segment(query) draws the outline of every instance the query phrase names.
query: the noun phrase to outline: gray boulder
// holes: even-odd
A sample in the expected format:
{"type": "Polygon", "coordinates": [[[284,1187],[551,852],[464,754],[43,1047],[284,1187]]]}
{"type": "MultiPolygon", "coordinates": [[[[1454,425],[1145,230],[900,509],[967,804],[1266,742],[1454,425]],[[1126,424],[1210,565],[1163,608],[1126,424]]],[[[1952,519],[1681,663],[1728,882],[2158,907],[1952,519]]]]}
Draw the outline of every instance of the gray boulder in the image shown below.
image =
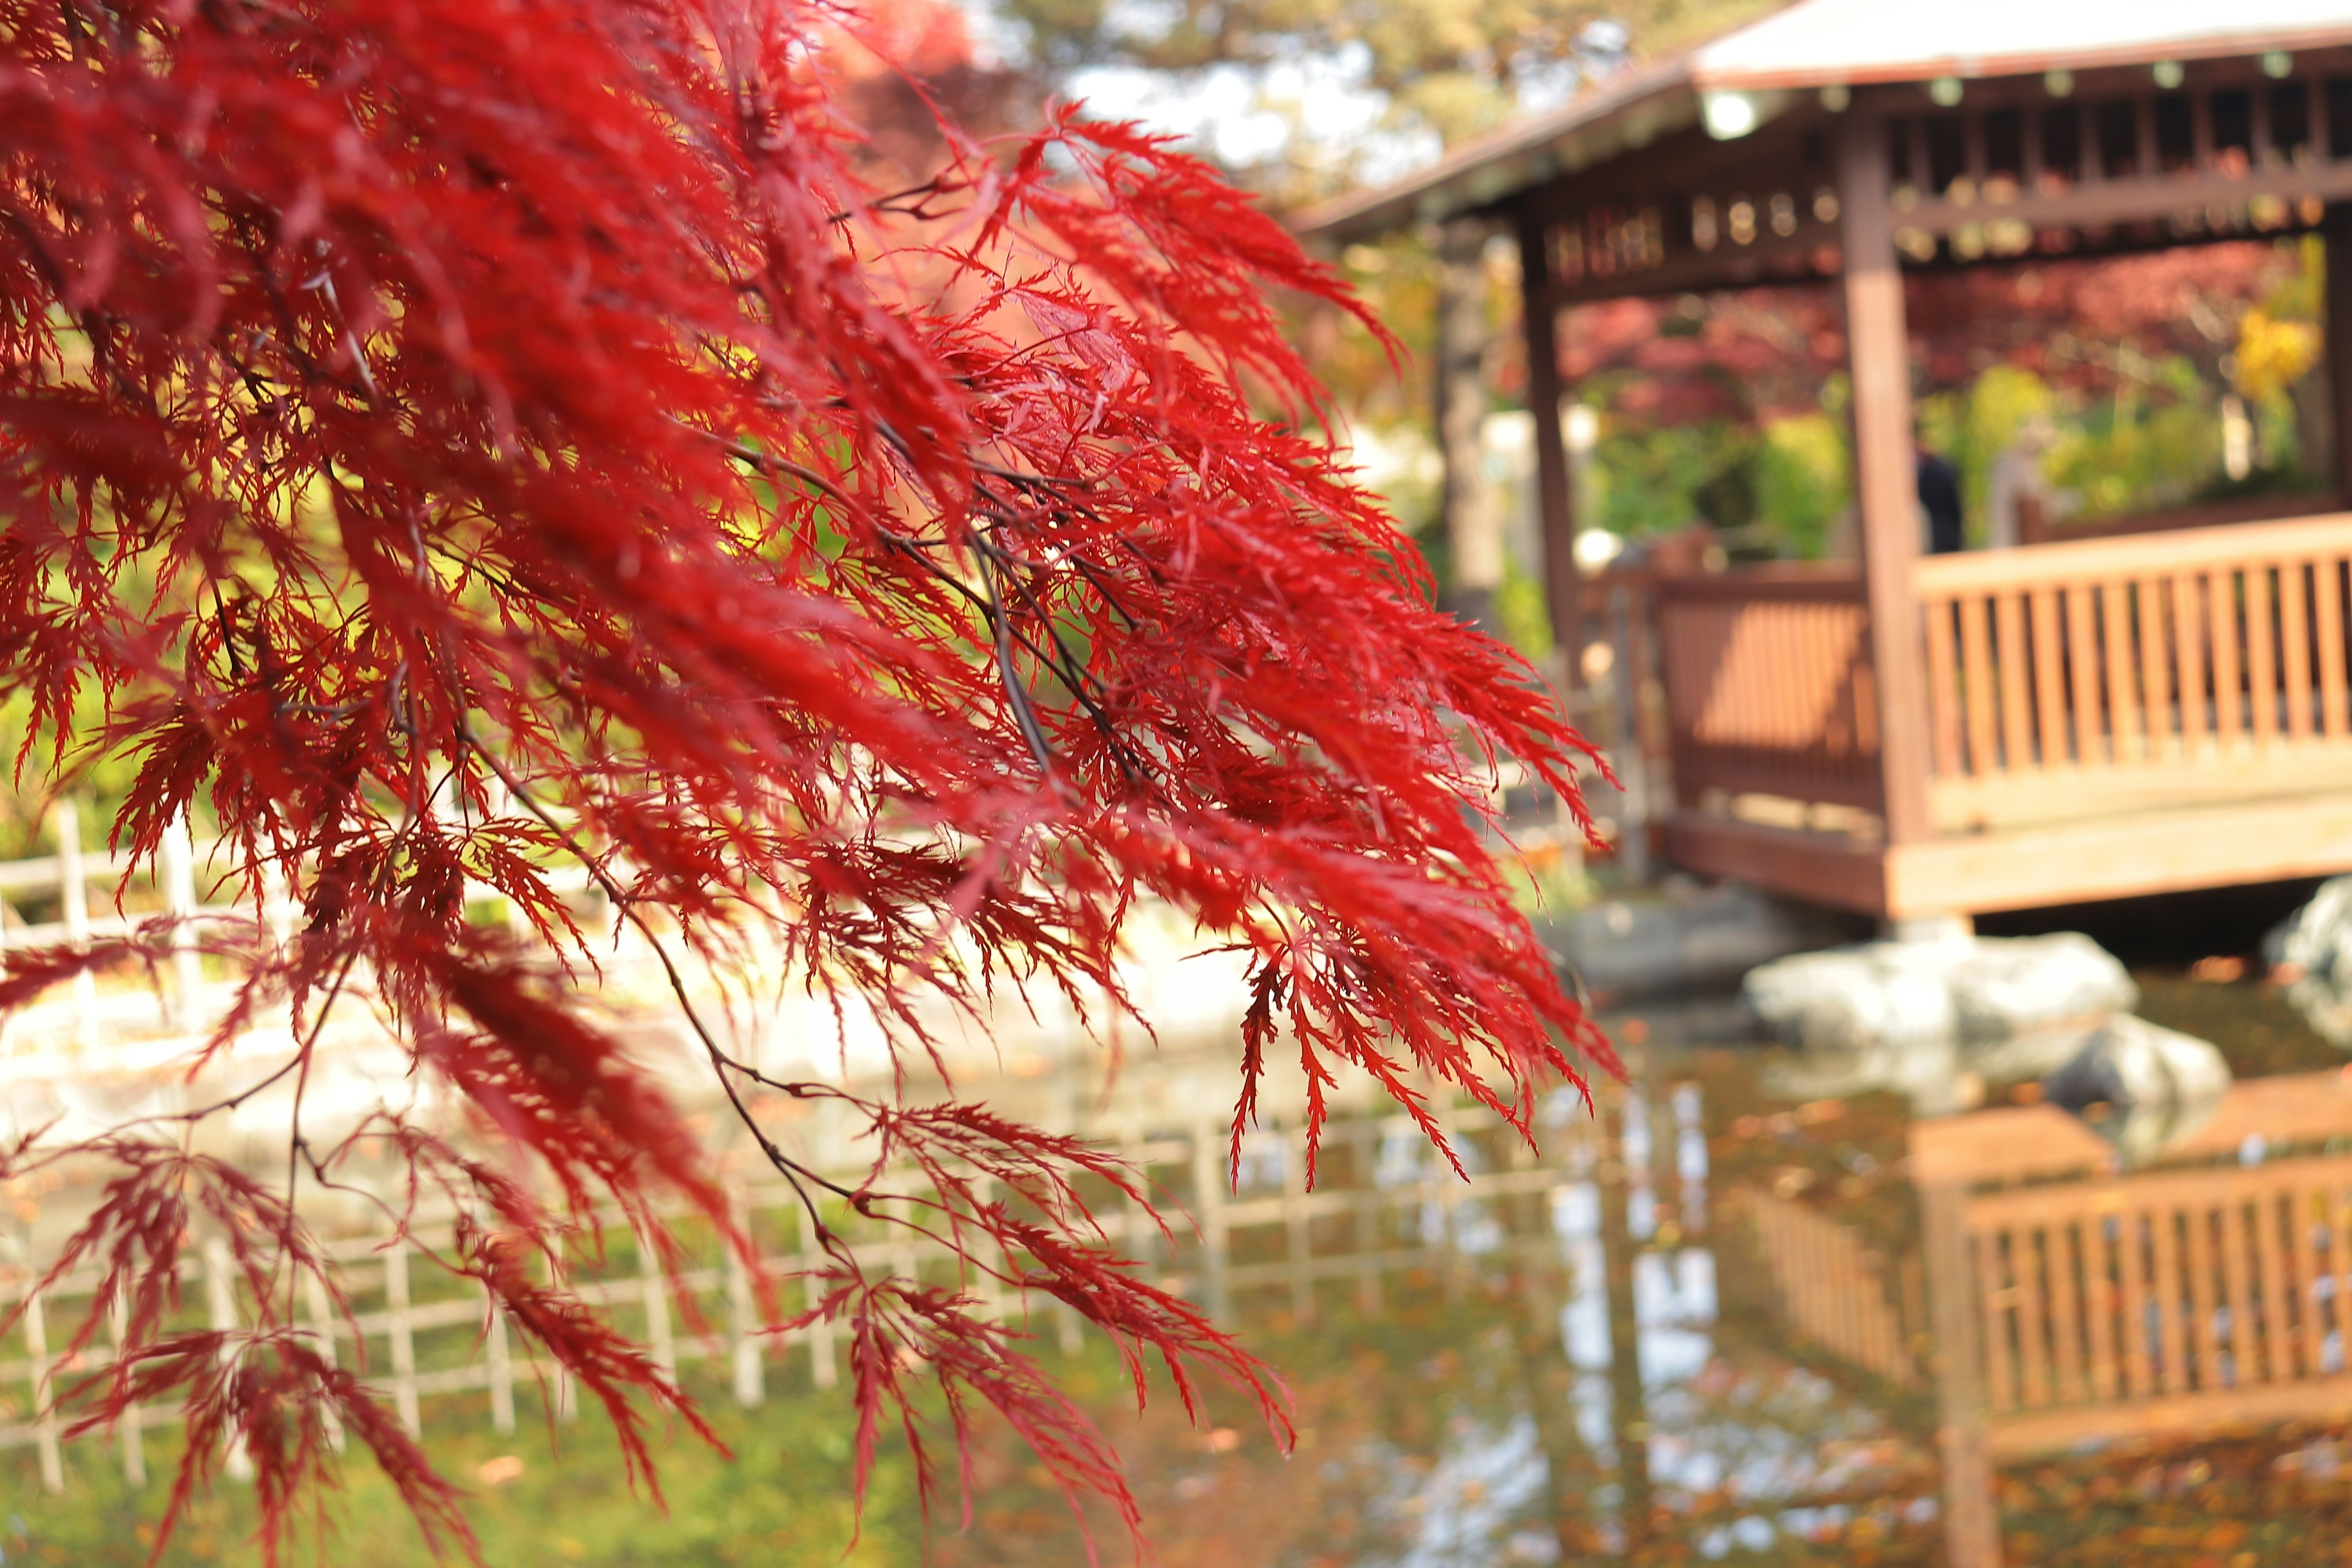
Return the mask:
{"type": "Polygon", "coordinates": [[[1952,969],[1950,978],[1960,1037],[1969,1042],[2000,1041],[2055,1026],[2128,1011],[2137,1003],[2137,989],[2120,963],[2084,934],[2066,932],[2029,938],[1978,940],[1952,969]]]}
{"type": "Polygon", "coordinates": [[[2209,1042],[2127,1016],[2115,1017],[2094,1032],[2078,1053],[2043,1079],[2043,1093],[2049,1102],[2080,1114],[2128,1159],[2141,1162],[2204,1124],[2229,1088],[2232,1078],[2221,1053],[2209,1042]]]}
{"type": "Polygon", "coordinates": [[[1811,1049],[1851,1051],[1939,1042],[1991,1043],[2068,1026],[2084,1026],[2137,1004],[2137,990],[2120,963],[2084,936],[2069,933],[2035,938],[1982,939],[1958,933],[1923,941],[1877,942],[1780,959],[1748,972],[1742,994],[1766,1030],[1786,1043],[1811,1049]]]}
{"type": "Polygon", "coordinates": [[[2301,910],[2270,932],[2263,944],[2265,960],[2287,979],[2286,995],[2319,1035],[2339,1048],[2352,1049],[2352,875],[2328,879],[2301,910]]]}
{"type": "Polygon", "coordinates": [[[1947,1042],[1958,1038],[1958,1015],[1948,977],[1948,960],[1941,943],[1875,942],[1786,957],[1750,970],[1742,984],[1743,997],[1769,1033],[1785,1043],[1818,1050],[1855,1053],[1881,1046],[1899,1047],[1947,1042]]]}

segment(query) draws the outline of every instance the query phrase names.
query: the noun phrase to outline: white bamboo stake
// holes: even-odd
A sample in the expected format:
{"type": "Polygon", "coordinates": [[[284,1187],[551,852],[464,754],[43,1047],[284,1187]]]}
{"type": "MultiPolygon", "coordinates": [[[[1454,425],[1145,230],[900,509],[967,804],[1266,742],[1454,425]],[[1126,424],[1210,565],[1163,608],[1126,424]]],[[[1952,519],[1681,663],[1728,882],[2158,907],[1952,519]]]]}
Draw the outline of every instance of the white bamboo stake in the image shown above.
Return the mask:
{"type": "MultiPolygon", "coordinates": [[[[322,1360],[331,1367],[338,1363],[337,1322],[324,1283],[317,1275],[305,1272],[304,1279],[306,1301],[322,1360]]],[[[345,1434],[340,1418],[331,1406],[324,1411],[323,1417],[330,1445],[334,1452],[341,1453],[344,1450],[345,1434]]]]}
{"type": "MultiPolygon", "coordinates": [[[[764,1371],[762,1346],[750,1268],[731,1247],[727,1254],[727,1285],[730,1331],[733,1394],[740,1406],[751,1409],[764,1403],[764,1371]]],[[[733,1194],[730,1204],[736,1228],[747,1237],[752,1236],[750,1212],[741,1193],[733,1194]]]]}
{"type": "Polygon", "coordinates": [[[421,1418],[416,1381],[406,1243],[396,1241],[385,1253],[386,1300],[395,1410],[404,1428],[413,1436],[421,1436],[421,1418]]]}
{"type": "Polygon", "coordinates": [[[512,1433],[516,1426],[513,1394],[513,1373],[506,1319],[496,1300],[485,1289],[488,1314],[486,1323],[487,1354],[493,1426],[499,1433],[512,1433]]]}
{"type": "MultiPolygon", "coordinates": [[[[60,798],[52,805],[50,821],[57,846],[62,916],[69,942],[78,948],[86,944],[90,936],[86,882],[77,806],[70,798],[60,798]]],[[[76,975],[73,983],[74,1037],[77,1045],[89,1045],[93,1032],[96,1005],[94,977],[87,971],[76,975]]]]}
{"type": "MultiPolygon", "coordinates": [[[[232,1259],[226,1243],[216,1238],[206,1243],[203,1250],[207,1301],[211,1326],[217,1331],[230,1331],[237,1326],[232,1259]]],[[[251,1458],[242,1444],[231,1437],[226,1458],[226,1471],[231,1478],[242,1481],[252,1480],[254,1473],[251,1458]]]]}
{"type": "MultiPolygon", "coordinates": [[[[137,1403],[130,1403],[121,1411],[115,1428],[125,1479],[133,1487],[144,1486],[146,1476],[142,1432],[142,1412],[137,1403]]],[[[128,1311],[126,1304],[119,1295],[110,1309],[110,1334],[118,1366],[124,1352],[128,1311]]]]}
{"type": "Polygon", "coordinates": [[[656,1364],[668,1380],[675,1381],[677,1368],[669,1307],[667,1286],[654,1243],[642,1235],[638,1241],[642,1295],[647,1323],[647,1342],[656,1364]]]}
{"type": "Polygon", "coordinates": [[[188,922],[198,910],[194,879],[193,846],[186,819],[181,818],[165,830],[162,843],[162,869],[168,911],[182,922],[172,933],[173,994],[171,1006],[172,1023],[182,1030],[193,1030],[196,1026],[199,990],[202,977],[200,958],[195,948],[195,933],[188,922]]]}
{"type": "Polygon", "coordinates": [[[52,1403],[52,1365],[47,1350],[42,1291],[35,1290],[28,1298],[23,1320],[29,1360],[29,1370],[40,1474],[45,1489],[53,1494],[65,1490],[58,1423],[52,1403]]]}
{"type": "MultiPolygon", "coordinates": [[[[803,1211],[795,1215],[800,1236],[799,1266],[803,1277],[807,1306],[813,1313],[822,1301],[825,1287],[818,1273],[826,1261],[816,1244],[814,1220],[803,1211]]],[[[808,1331],[813,1380],[816,1388],[828,1390],[837,1386],[838,1372],[834,1352],[834,1335],[831,1322],[821,1315],[814,1317],[808,1331]]]]}

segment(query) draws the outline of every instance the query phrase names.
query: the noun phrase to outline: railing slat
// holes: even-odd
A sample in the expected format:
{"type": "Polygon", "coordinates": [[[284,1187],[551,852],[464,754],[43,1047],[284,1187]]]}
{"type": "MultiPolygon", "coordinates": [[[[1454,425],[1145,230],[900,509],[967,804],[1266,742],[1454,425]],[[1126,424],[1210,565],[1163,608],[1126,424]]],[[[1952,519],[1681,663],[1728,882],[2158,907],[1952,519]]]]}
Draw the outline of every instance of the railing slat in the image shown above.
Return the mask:
{"type": "Polygon", "coordinates": [[[2090,767],[2115,760],[2108,731],[2104,721],[2103,696],[2096,637],[2096,595],[2091,584],[2074,584],[2065,588],[2071,690],[2075,739],[2075,756],[2080,766],[2090,767]]]}
{"type": "Polygon", "coordinates": [[[2281,1233],[2282,1215],[2281,1194],[2274,1188],[2259,1193],[2252,1205],[2260,1267],[2266,1371],[2270,1382],[2284,1382],[2295,1376],[2289,1309],[2294,1289],[2281,1233]]]}
{"type": "Polygon", "coordinates": [[[2077,1284],[2081,1263],[2077,1222],[2071,1215],[2052,1225],[2045,1229],[2052,1280],[2050,1306],[2053,1321],[2053,1354],[2057,1398],[2067,1403],[2079,1403],[2086,1396],[2085,1352],[2082,1308],[2082,1292],[2077,1284]]]}
{"type": "Polygon", "coordinates": [[[2333,552],[2316,559],[2314,566],[2316,633],[2315,641],[2323,732],[2329,740],[2343,740],[2352,726],[2352,714],[2347,714],[2347,651],[2345,636],[2345,562],[2342,554],[2333,552]]]}
{"type": "Polygon", "coordinates": [[[1977,1233],[1971,1239],[1974,1257],[1974,1276],[1979,1283],[1983,1322],[1984,1361],[1990,1408],[1997,1413],[2017,1408],[2017,1394],[2011,1372],[2011,1313],[2008,1309],[2007,1263],[2001,1244],[2003,1232],[1989,1230],[1977,1233]]]}
{"type": "Polygon", "coordinates": [[[1967,745],[1966,772],[1981,777],[1999,771],[1995,752],[1995,689],[1992,676],[1989,606],[1984,597],[1973,595],[1959,602],[1963,664],[1962,689],[1967,745]]]}
{"type": "Polygon", "coordinates": [[[2128,1392],[2133,1397],[2147,1397],[2155,1392],[2154,1358],[2148,1319],[2147,1239],[2143,1231],[2147,1215],[2139,1207],[2127,1207],[2118,1215],[2119,1230],[2117,1258],[2122,1289],[2125,1363],[2128,1392]]]}
{"type": "Polygon", "coordinates": [[[2116,1339],[2116,1321],[2118,1295],[2112,1265],[2116,1248],[2107,1234],[2105,1215],[2096,1208],[2085,1216],[2082,1230],[2084,1257],[2084,1274],[2091,1360],[2093,1396],[2102,1403],[2116,1400],[2121,1386],[2116,1339]]]}
{"type": "Polygon", "coordinates": [[[2215,729],[2225,751],[2237,751],[2245,745],[2247,722],[2242,698],[2242,639],[2239,626],[2240,584],[2237,571],[2226,565],[2215,568],[2210,580],[2210,607],[2216,707],[2215,729]]]}
{"type": "Polygon", "coordinates": [[[2252,731],[2257,750],[2268,751],[2276,740],[2278,708],[2275,626],[2271,585],[2271,564],[2255,560],[2245,566],[2245,632],[2247,643],[2248,696],[2252,710],[2252,731]]]}
{"type": "Polygon", "coordinates": [[[2171,643],[2173,617],[2167,614],[2163,579],[2145,576],[2136,584],[2137,640],[2139,645],[2142,706],[2147,733],[2147,754],[2151,760],[2175,754],[2178,730],[2172,716],[2171,643]]]}
{"type": "Polygon", "coordinates": [[[2046,1233],[2041,1226],[2021,1226],[2011,1231],[2011,1265],[2015,1280],[2014,1291],[2022,1404],[2029,1408],[2045,1407],[2050,1404],[2052,1390],[2045,1335],[2048,1316],[2047,1297],[2042,1281],[2046,1233]]]}
{"type": "Polygon", "coordinates": [[[2104,676],[2108,698],[2111,746],[2117,762],[2139,762],[2145,755],[2131,644],[2130,616],[2125,584],[2110,581],[2100,584],[2099,595],[2105,659],[2104,676]]]}
{"type": "Polygon", "coordinates": [[[2210,1204],[2191,1203],[2186,1208],[2189,1239],[2190,1300],[2195,1321],[2193,1342],[2197,1357],[2197,1382],[2199,1388],[2211,1392],[2223,1386],[2221,1375],[2221,1342],[2219,1331],[2217,1293],[2215,1288],[2216,1261],[2213,1234],[2216,1217],[2210,1204]]]}
{"type": "Polygon", "coordinates": [[[2307,589],[2308,562],[2292,559],[2280,563],[2278,589],[2286,726],[2289,736],[2296,741],[2309,740],[2314,731],[2314,685],[2308,630],[2307,589]]]}
{"type": "Polygon", "coordinates": [[[2301,1375],[2310,1377],[2321,1374],[2323,1331],[2316,1289],[2321,1273],[2313,1236],[2313,1194],[2299,1182],[2285,1190],[2291,1267],[2294,1270],[2294,1341],[2301,1375]]]}
{"type": "Polygon", "coordinates": [[[2020,592],[2002,593],[1995,602],[1997,647],[2003,746],[2002,766],[2011,773],[2032,771],[2035,767],[2028,687],[2028,658],[2023,597],[2020,592]]]}
{"type": "Polygon", "coordinates": [[[2042,765],[2045,768],[2063,767],[2072,758],[2064,691],[2064,658],[2061,637],[2060,591],[2043,584],[2032,590],[2033,667],[2036,718],[2042,765]]]}
{"type": "Polygon", "coordinates": [[[2153,1231],[2152,1260],[2158,1340],[2158,1385],[2162,1394],[2184,1393],[2189,1387],[2186,1373],[2186,1344],[2182,1317],[2183,1296],[2178,1229],[2181,1215],[2177,1207],[2169,1205],[2151,1210],[2149,1217],[2153,1231]]]}
{"type": "Polygon", "coordinates": [[[2264,1380],[2265,1368],[2255,1347],[2254,1315],[2251,1244],[2246,1229],[2244,1200],[2234,1194],[2221,1208],[2226,1305],[2229,1321],[2228,1344],[2232,1386],[2242,1388],[2264,1380]]]}
{"type": "Polygon", "coordinates": [[[2209,628],[2200,598],[2200,576],[2193,572],[2180,572],[2172,578],[2172,619],[2179,666],[2179,721],[2183,754],[2193,757],[2201,753],[2209,731],[2204,651],[2209,628]]]}
{"type": "Polygon", "coordinates": [[[1930,718],[1935,772],[1945,778],[1961,775],[1961,724],[1956,659],[1953,646],[1955,609],[1950,600],[1927,600],[1922,606],[1927,643],[1930,718]]]}

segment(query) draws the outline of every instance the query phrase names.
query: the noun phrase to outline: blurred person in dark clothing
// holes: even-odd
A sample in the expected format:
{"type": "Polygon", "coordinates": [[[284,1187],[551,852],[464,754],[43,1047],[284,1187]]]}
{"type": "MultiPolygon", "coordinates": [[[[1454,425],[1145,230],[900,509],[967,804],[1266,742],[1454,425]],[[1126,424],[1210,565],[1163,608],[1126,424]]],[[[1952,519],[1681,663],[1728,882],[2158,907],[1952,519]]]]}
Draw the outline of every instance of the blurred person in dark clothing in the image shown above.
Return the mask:
{"type": "Polygon", "coordinates": [[[1918,499],[1926,524],[1927,550],[1933,554],[1957,552],[1962,549],[1962,510],[1958,474],[1953,465],[1942,456],[1920,447],[1916,453],[1916,484],[1918,499]]]}

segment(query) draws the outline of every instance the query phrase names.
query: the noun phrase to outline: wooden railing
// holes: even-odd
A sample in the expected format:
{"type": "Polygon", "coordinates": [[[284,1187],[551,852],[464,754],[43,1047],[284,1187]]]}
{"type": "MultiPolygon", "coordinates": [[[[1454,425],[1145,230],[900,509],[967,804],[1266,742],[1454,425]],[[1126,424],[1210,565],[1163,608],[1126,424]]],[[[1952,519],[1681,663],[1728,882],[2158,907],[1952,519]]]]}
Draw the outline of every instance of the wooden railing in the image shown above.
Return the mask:
{"type": "Polygon", "coordinates": [[[1939,827],[1962,829],[2231,795],[2280,795],[2352,786],[2352,647],[2347,647],[2347,570],[2352,570],[2352,513],[1930,558],[1916,569],[1929,681],[1933,816],[1939,827]]]}
{"type": "Polygon", "coordinates": [[[1834,1356],[1906,1389],[1921,1380],[1903,1313],[1890,1287],[1887,1260],[1851,1226],[1811,1205],[1762,1190],[1737,1190],[1737,1205],[1750,1220],[1783,1314],[1797,1334],[1834,1356]]]}
{"type": "Polygon", "coordinates": [[[2251,1081],[2232,1088],[2206,1126],[2166,1149],[2163,1168],[2116,1173],[2107,1146],[2069,1116],[2045,1107],[1997,1110],[1914,1128],[1911,1159],[1927,1218],[1930,1289],[1958,1297],[1962,1316],[1944,1342],[1947,1418],[1978,1426],[1994,1457],[2054,1451],[2086,1439],[2203,1432],[2236,1425],[2352,1413],[2352,1156],[2332,1152],[2352,1130],[2352,1084],[2334,1071],[2251,1081]],[[1940,1226],[1952,1268],[1937,1268],[1940,1226]]]}
{"type": "Polygon", "coordinates": [[[1669,726],[1669,748],[1677,794],[1688,805],[1711,789],[1877,810],[1881,803],[1876,700],[1869,657],[1867,606],[1862,582],[1849,571],[1748,571],[1732,574],[1664,577],[1653,588],[1669,726]]]}

